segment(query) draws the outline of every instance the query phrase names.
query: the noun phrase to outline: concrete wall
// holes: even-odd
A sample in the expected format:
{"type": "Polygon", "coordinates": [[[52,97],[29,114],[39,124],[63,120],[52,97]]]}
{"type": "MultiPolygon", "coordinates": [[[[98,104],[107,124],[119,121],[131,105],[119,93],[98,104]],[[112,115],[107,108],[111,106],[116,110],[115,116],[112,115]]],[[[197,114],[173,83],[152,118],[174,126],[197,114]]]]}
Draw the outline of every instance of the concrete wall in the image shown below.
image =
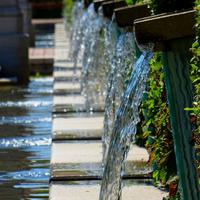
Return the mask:
{"type": "Polygon", "coordinates": [[[23,15],[23,13],[20,8],[18,0],[0,0],[0,77],[4,77],[8,78],[11,77],[17,77],[19,83],[23,84],[28,82],[29,74],[29,58],[28,54],[29,40],[28,31],[25,31],[25,25],[23,15]]]}

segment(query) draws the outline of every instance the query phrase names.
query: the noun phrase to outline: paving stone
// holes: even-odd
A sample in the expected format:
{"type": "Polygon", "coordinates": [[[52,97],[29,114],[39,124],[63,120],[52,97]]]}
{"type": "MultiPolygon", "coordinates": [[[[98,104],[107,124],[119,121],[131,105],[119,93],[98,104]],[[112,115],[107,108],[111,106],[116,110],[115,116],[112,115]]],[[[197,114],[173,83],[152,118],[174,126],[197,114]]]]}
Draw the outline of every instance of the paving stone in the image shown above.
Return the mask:
{"type": "MultiPolygon", "coordinates": [[[[51,175],[52,179],[58,179],[62,178],[66,179],[97,179],[101,178],[102,174],[102,156],[103,150],[101,141],[88,141],[84,141],[64,142],[57,142],[52,144],[51,167],[51,175]]],[[[141,177],[145,176],[146,178],[150,174],[151,170],[147,165],[148,158],[148,154],[146,150],[135,145],[133,145],[128,155],[126,163],[125,172],[125,176],[130,177],[141,177]]]]}
{"type": "Polygon", "coordinates": [[[57,117],[53,119],[53,137],[54,139],[58,139],[62,138],[64,139],[68,139],[81,138],[79,139],[88,138],[101,138],[103,130],[103,117],[96,117],[90,116],[92,117],[71,117],[65,118],[57,117]]]}
{"type": "Polygon", "coordinates": [[[81,91],[81,86],[79,82],[77,82],[77,81],[73,83],[74,82],[68,82],[65,81],[61,82],[55,82],[53,88],[54,92],[57,93],[80,93],[81,91]]]}
{"type": "Polygon", "coordinates": [[[54,96],[53,99],[53,104],[54,106],[61,105],[72,105],[72,104],[76,106],[77,105],[84,105],[86,101],[84,97],[81,95],[71,95],[65,96],[67,95],[62,95],[60,96],[54,96]]]}
{"type": "MultiPolygon", "coordinates": [[[[66,61],[57,61],[55,62],[54,63],[54,69],[55,71],[62,70],[70,69],[74,69],[74,62],[66,61]]],[[[75,69],[82,69],[82,65],[79,63],[78,65],[77,63],[77,68],[75,69]]]]}
{"type": "MultiPolygon", "coordinates": [[[[50,199],[53,200],[99,200],[100,188],[100,182],[87,181],[83,182],[76,182],[72,183],[68,182],[62,183],[54,183],[50,185],[50,199]]],[[[168,194],[164,191],[160,190],[153,186],[148,181],[144,182],[139,182],[132,180],[134,181],[124,181],[123,184],[124,186],[122,190],[122,200],[162,200],[164,196],[165,198],[168,194]]]]}
{"type": "Polygon", "coordinates": [[[68,81],[75,80],[80,81],[81,77],[81,70],[67,70],[65,71],[54,71],[53,76],[55,81],[65,81],[70,80],[68,81]]]}
{"type": "Polygon", "coordinates": [[[53,100],[53,113],[60,113],[75,112],[86,111],[86,104],[85,106],[86,101],[84,97],[81,95],[54,95],[53,100]]]}

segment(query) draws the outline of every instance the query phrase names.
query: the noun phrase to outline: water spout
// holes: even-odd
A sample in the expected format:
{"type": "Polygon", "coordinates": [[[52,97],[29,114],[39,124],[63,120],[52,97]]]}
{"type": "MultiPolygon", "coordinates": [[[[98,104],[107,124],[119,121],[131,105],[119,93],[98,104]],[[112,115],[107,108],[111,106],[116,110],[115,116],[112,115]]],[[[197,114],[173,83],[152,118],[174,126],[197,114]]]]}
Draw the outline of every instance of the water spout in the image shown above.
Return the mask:
{"type": "Polygon", "coordinates": [[[153,55],[151,51],[147,52],[144,52],[137,61],[133,69],[131,77],[124,94],[118,111],[115,120],[114,126],[112,132],[109,149],[108,150],[107,161],[105,166],[101,188],[100,196],[99,200],[119,200],[121,197],[121,192],[122,186],[121,179],[123,171],[124,165],[124,161],[126,158],[129,151],[131,145],[134,140],[134,135],[136,134],[137,124],[139,120],[138,108],[141,102],[145,89],[146,81],[148,76],[149,70],[149,62],[153,55]]]}

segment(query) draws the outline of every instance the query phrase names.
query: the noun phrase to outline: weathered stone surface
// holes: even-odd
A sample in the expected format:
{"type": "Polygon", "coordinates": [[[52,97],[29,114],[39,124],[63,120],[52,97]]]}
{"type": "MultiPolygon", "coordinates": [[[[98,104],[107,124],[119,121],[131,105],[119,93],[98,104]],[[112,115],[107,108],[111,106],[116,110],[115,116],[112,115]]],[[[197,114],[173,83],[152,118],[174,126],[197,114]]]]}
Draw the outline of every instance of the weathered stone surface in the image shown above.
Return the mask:
{"type": "MultiPolygon", "coordinates": [[[[50,185],[50,199],[53,200],[99,200],[100,186],[100,182],[95,182],[89,181],[91,182],[82,182],[66,183],[60,184],[54,183],[50,185]]],[[[124,185],[122,192],[122,200],[161,200],[167,195],[166,192],[162,191],[147,183],[139,183],[132,181],[133,182],[128,181],[124,181],[124,185]]]]}

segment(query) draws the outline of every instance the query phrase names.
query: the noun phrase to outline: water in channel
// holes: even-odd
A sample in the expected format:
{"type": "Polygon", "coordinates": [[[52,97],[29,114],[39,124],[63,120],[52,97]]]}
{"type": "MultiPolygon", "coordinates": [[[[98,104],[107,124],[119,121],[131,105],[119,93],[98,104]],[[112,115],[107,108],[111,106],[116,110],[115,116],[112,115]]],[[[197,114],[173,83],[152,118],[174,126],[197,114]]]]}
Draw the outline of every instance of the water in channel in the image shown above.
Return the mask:
{"type": "MultiPolygon", "coordinates": [[[[0,199],[5,200],[32,199],[49,199],[49,174],[50,156],[51,134],[52,91],[53,85],[53,78],[49,77],[43,77],[41,78],[32,78],[27,86],[0,86],[1,90],[0,95],[0,199]]],[[[36,46],[39,48],[42,47],[52,47],[53,34],[48,34],[38,34],[36,46]],[[44,43],[44,38],[48,43],[44,43]]]]}

